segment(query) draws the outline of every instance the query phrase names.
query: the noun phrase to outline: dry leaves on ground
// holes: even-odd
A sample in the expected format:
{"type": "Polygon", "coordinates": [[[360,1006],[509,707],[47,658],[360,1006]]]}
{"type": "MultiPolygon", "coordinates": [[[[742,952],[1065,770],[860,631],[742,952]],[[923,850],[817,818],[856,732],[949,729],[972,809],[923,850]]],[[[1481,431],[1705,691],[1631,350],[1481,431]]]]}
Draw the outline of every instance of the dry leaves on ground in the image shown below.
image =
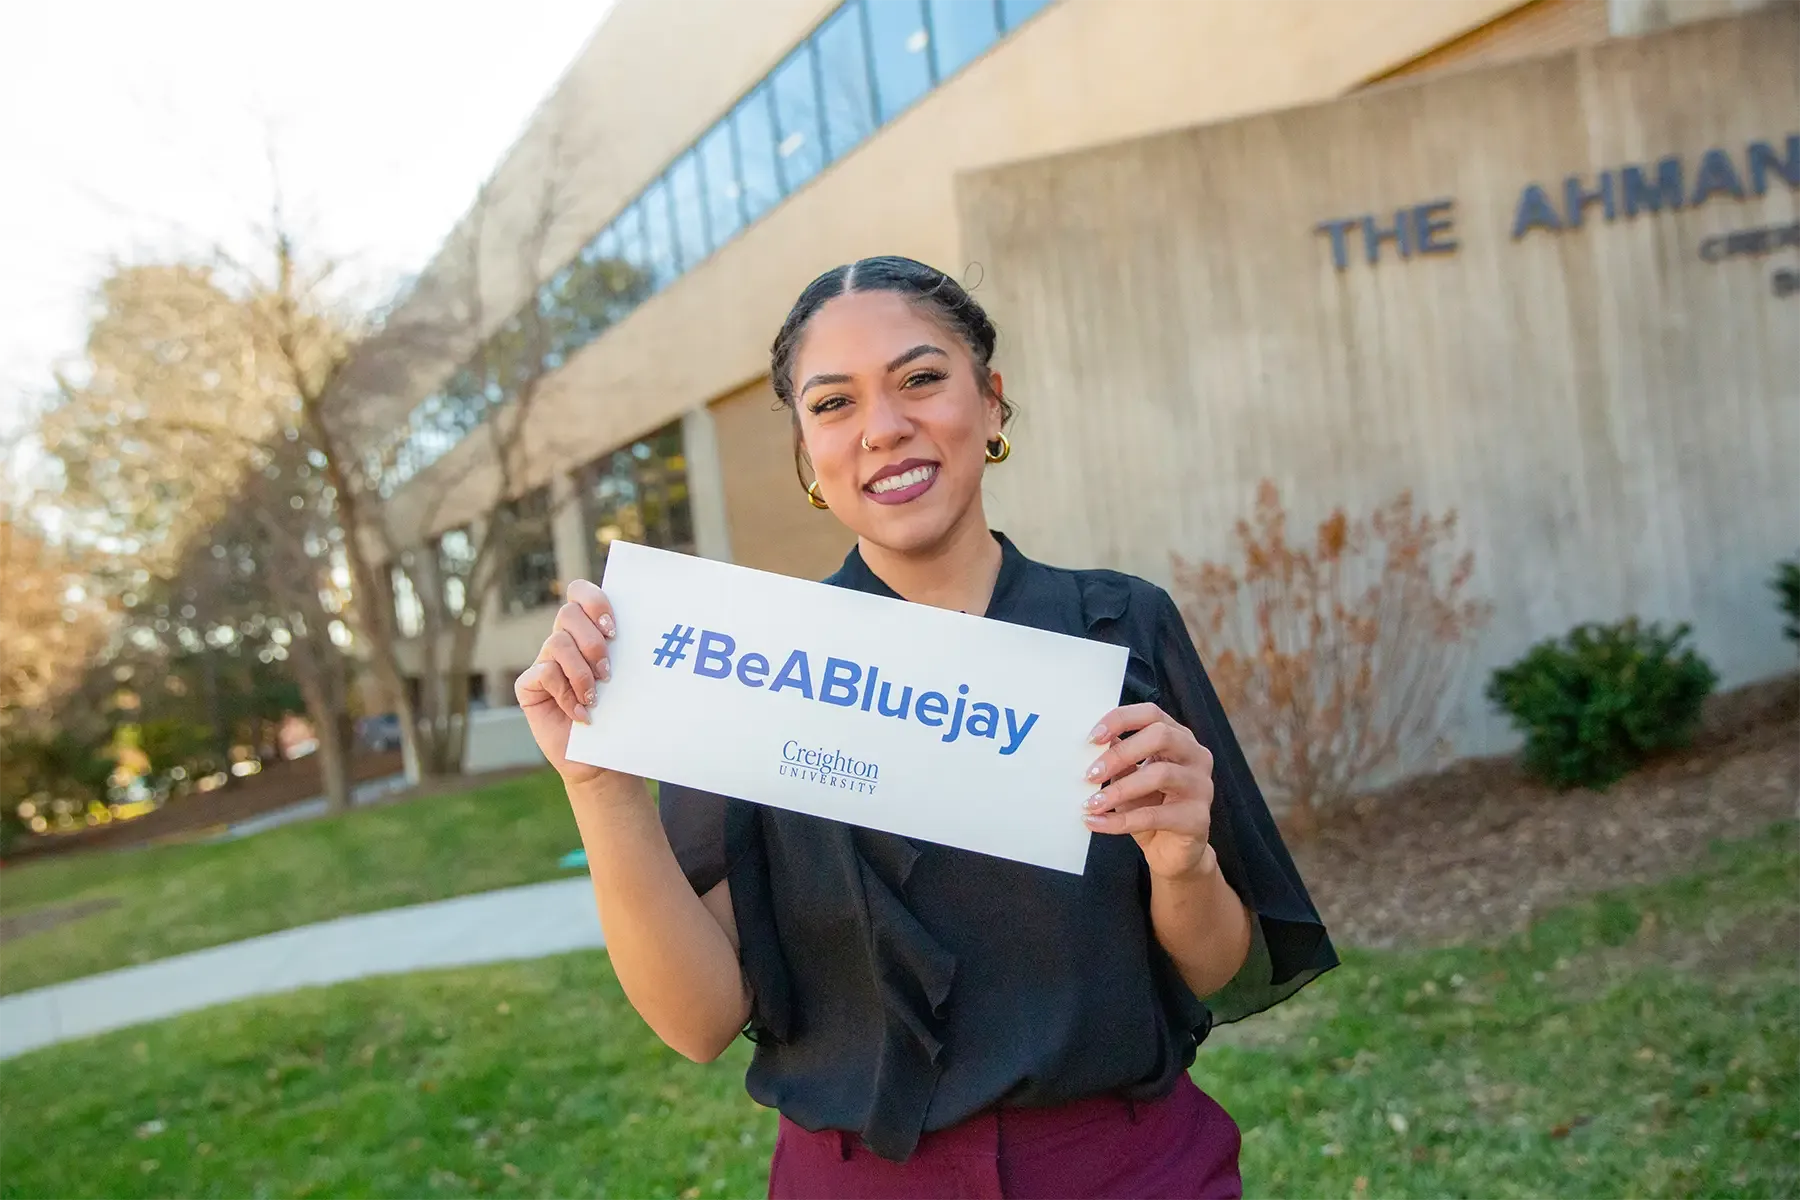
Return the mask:
{"type": "Polygon", "coordinates": [[[1789,676],[1715,698],[1702,733],[1691,748],[1649,766],[1601,793],[1582,790],[1559,793],[1528,778],[1511,758],[1472,759],[1369,796],[1327,821],[1317,840],[1292,847],[1303,876],[1337,942],[1376,947],[1439,945],[1505,934],[1550,908],[1596,891],[1668,877],[1696,864],[1712,840],[1752,837],[1777,820],[1794,817],[1800,796],[1800,677],[1789,676]]]}

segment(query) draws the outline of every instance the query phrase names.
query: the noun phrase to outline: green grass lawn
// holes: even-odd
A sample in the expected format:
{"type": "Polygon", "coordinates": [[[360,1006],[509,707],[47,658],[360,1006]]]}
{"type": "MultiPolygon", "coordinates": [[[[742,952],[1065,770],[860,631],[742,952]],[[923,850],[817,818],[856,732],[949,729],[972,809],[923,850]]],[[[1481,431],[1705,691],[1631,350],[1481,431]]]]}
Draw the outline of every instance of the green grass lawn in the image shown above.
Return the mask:
{"type": "MultiPolygon", "coordinates": [[[[1697,875],[1567,908],[1501,945],[1412,953],[1358,953],[1284,1009],[1223,1033],[1201,1053],[1195,1076],[1245,1127],[1244,1172],[1252,1196],[1768,1196],[1800,1194],[1800,1002],[1793,971],[1800,864],[1793,825],[1752,842],[1717,848],[1697,875]]],[[[743,1043],[723,1063],[699,1068],[662,1047],[628,1008],[602,954],[585,953],[528,963],[377,980],[238,1005],[0,1062],[0,1196],[760,1196],[775,1122],[742,1093],[743,1043]]]]}
{"type": "Polygon", "coordinates": [[[68,855],[7,867],[0,875],[0,913],[13,915],[41,907],[110,897],[121,902],[112,908],[0,945],[0,995],[342,915],[363,912],[558,877],[557,859],[580,842],[565,796],[555,776],[547,770],[468,792],[435,796],[286,826],[234,842],[164,846],[68,855]]]}

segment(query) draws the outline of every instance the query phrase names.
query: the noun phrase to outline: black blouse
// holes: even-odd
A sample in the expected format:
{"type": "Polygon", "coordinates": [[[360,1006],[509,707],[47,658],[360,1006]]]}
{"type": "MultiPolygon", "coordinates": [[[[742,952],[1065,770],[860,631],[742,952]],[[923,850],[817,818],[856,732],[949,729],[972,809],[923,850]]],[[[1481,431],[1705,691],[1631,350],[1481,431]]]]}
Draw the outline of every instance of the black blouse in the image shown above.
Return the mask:
{"type": "MultiPolygon", "coordinates": [[[[1001,534],[1003,558],[987,618],[1125,645],[1130,652],[1121,703],[1153,701],[1194,732],[1215,757],[1212,844],[1226,879],[1257,916],[1255,950],[1244,972],[1208,1006],[1194,996],[1155,937],[1149,914],[1151,879],[1141,851],[1129,835],[1094,835],[1084,875],[1077,876],[670,785],[661,787],[662,821],[686,875],[699,894],[728,879],[753,1008],[748,1034],[757,1045],[746,1083],[753,1098],[807,1129],[850,1130],[888,1159],[905,1160],[923,1132],[946,1128],[992,1106],[1051,1106],[1110,1092],[1133,1100],[1160,1097],[1172,1087],[1213,1025],[1267,1008],[1338,962],[1173,603],[1159,587],[1119,572],[1056,569],[1027,559],[1001,534]]],[[[827,584],[897,598],[853,550],[827,584]]]]}

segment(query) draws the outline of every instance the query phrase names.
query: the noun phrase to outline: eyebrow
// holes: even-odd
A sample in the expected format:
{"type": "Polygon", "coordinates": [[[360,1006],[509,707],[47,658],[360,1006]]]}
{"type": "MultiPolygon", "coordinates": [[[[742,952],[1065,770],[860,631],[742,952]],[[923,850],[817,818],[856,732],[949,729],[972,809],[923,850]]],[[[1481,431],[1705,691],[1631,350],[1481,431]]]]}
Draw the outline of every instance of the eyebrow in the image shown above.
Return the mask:
{"type": "MultiPolygon", "coordinates": [[[[902,353],[885,366],[884,373],[891,373],[921,357],[934,354],[943,357],[948,357],[947,353],[939,347],[929,344],[920,344],[902,353]]],[[[801,388],[799,393],[803,394],[816,386],[842,384],[853,382],[850,375],[834,373],[814,374],[808,378],[801,388]]]]}

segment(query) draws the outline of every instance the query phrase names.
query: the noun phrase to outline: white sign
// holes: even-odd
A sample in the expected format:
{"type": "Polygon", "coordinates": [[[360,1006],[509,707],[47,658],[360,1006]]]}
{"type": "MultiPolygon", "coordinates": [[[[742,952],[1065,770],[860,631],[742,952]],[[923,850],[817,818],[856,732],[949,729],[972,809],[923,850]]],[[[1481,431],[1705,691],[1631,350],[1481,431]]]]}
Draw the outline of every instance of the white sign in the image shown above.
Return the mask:
{"type": "Polygon", "coordinates": [[[573,727],[569,759],[817,816],[1079,874],[1084,870],[1090,833],[1084,822],[1085,772],[1101,751],[1088,738],[1097,721],[1119,702],[1127,655],[1125,648],[615,541],[602,585],[616,612],[617,636],[610,645],[612,681],[600,686],[589,724],[573,727]]]}

